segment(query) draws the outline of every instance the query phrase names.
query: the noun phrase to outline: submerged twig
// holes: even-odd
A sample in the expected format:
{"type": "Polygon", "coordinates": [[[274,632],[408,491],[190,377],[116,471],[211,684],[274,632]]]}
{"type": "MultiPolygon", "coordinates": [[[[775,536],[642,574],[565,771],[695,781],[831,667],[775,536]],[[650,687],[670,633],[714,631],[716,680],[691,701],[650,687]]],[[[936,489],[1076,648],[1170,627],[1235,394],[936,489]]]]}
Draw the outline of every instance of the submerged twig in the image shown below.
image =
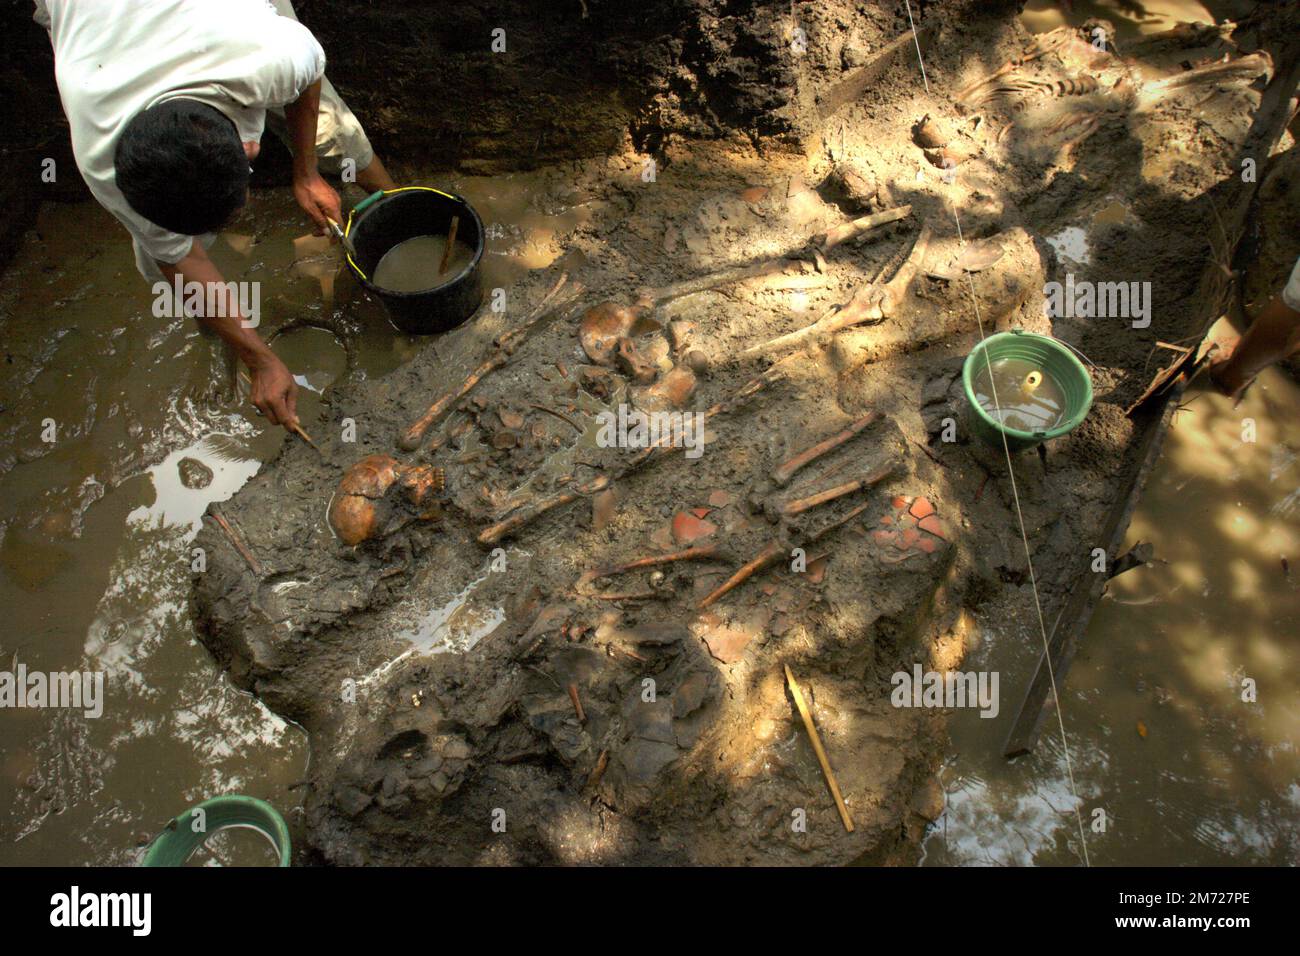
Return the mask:
{"type": "Polygon", "coordinates": [[[263,577],[263,570],[260,564],[250,550],[224,516],[215,510],[211,510],[209,514],[225,534],[232,545],[243,558],[249,566],[258,577],[263,577]]]}

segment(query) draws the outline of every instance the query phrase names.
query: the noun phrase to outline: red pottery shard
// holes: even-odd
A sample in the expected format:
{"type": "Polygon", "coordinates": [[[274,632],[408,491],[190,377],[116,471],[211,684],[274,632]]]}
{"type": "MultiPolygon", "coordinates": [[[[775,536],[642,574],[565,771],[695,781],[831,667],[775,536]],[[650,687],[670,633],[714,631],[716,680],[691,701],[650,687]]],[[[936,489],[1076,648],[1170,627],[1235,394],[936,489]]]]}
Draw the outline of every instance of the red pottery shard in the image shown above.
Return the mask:
{"type": "Polygon", "coordinates": [[[724,507],[732,503],[734,496],[726,491],[718,489],[711,492],[708,498],[708,504],[712,507],[717,508],[724,507]]]}
{"type": "Polygon", "coordinates": [[[672,520],[672,534],[677,543],[687,545],[711,535],[717,531],[716,525],[689,512],[679,512],[672,520]]]}
{"type": "Polygon", "coordinates": [[[920,528],[938,537],[946,540],[946,534],[942,525],[936,515],[931,514],[918,522],[920,528]]]}
{"type": "Polygon", "coordinates": [[[912,515],[919,520],[924,518],[934,513],[936,508],[924,497],[920,497],[915,500],[909,510],[912,515]]]}

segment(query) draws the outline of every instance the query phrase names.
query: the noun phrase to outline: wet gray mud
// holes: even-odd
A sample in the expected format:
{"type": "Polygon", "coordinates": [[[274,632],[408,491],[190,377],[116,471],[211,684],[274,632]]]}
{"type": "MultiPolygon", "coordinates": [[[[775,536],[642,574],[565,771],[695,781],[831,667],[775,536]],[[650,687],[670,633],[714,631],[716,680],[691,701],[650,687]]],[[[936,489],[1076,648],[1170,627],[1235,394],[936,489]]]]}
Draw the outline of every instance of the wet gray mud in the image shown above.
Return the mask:
{"type": "MultiPolygon", "coordinates": [[[[1084,71],[1098,82],[1074,98],[1044,94],[959,108],[953,95],[1032,43],[1013,20],[966,24],[942,9],[929,12],[928,95],[907,56],[886,64],[871,88],[823,124],[821,148],[806,156],[763,152],[744,142],[670,140],[651,156],[630,143],[611,157],[547,168],[541,202],[585,209],[584,222],[557,238],[565,256],[505,290],[505,312],[484,311],[379,383],[342,384],[313,431],[324,454],[294,444],[221,509],[256,556],[260,575],[211,527],[199,535],[216,559],[194,591],[202,637],[239,684],[306,728],[314,745],[306,812],[313,845],[330,862],[776,862],[839,863],[906,858],[935,807],[933,779],[944,744],[941,713],[890,706],[893,672],[957,666],[963,650],[962,611],[997,601],[1022,616],[1034,606],[1004,459],[995,451],[941,437],[947,419],[960,420],[959,361],[979,336],[971,285],[986,332],[1013,327],[1055,332],[1091,359],[1097,399],[1090,417],[1070,438],[1014,463],[1044,614],[1050,620],[1123,482],[1134,427],[1123,411],[1151,381],[1153,344],[1195,334],[1209,192],[1230,173],[1271,65],[1247,59],[1240,76],[1164,87],[1070,29],[1041,59],[1034,78],[1084,71]],[[578,343],[580,310],[604,299],[632,303],[639,289],[783,254],[816,260],[806,242],[859,212],[906,203],[913,214],[808,266],[669,301],[652,318],[704,354],[694,391],[679,407],[711,414],[702,456],[672,450],[631,468],[635,449],[600,447],[596,414],[627,401],[649,408],[636,362],[596,367],[578,343]],[[410,523],[352,549],[335,540],[324,513],[344,471],[367,454],[399,454],[446,469],[446,505],[440,520],[410,523]],[[746,355],[753,346],[806,325],[876,276],[891,277],[926,224],[932,233],[918,274],[890,319],[818,338],[800,352],[746,355]],[[1152,323],[1044,316],[1041,288],[1064,273],[1152,282],[1152,323]],[[563,275],[587,289],[576,305],[561,307],[435,424],[420,451],[399,453],[399,437],[433,400],[455,389],[563,275]],[[844,832],[785,689],[782,664],[805,686],[856,828],[844,832]],[[771,478],[779,463],[873,411],[880,419],[782,486],[771,478]],[[1066,251],[1049,240],[1112,205],[1122,194],[1132,218],[1091,235],[1089,249],[1066,251]],[[885,465],[885,480],[807,511],[782,506],[885,465]],[[770,546],[781,558],[714,602],[712,591],[770,546]],[[962,237],[1000,251],[953,275],[962,237]],[[707,553],[606,574],[622,564],[709,545],[707,553]],[[940,138],[918,145],[913,127],[928,114],[940,138]],[[528,521],[533,504],[555,495],[562,503],[528,521]],[[811,540],[802,572],[792,549],[811,540]]],[[[808,22],[809,72],[799,87],[816,101],[832,33],[808,22]]],[[[858,18],[867,56],[900,33],[894,22],[858,18]]],[[[1177,48],[1171,60],[1251,53],[1216,35],[1198,55],[1177,48]]]]}

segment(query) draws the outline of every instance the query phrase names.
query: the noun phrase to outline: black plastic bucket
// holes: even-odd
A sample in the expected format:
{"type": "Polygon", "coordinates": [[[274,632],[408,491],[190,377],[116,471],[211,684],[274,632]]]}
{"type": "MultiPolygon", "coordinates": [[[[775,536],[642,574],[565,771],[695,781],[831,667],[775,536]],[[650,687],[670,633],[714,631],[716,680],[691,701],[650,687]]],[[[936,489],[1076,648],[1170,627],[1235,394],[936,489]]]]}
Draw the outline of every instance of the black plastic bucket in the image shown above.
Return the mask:
{"type": "Polygon", "coordinates": [[[356,252],[347,256],[349,268],[365,288],[380,298],[395,326],[406,333],[425,334],[445,332],[463,323],[477,311],[482,299],[480,266],[485,244],[484,226],[479,216],[464,198],[429,187],[405,187],[373,194],[351,211],[345,231],[356,252]],[[384,255],[397,244],[418,236],[447,236],[452,216],[459,217],[456,239],[474,250],[469,264],[437,286],[420,292],[397,292],[376,286],[369,278],[384,255]]]}

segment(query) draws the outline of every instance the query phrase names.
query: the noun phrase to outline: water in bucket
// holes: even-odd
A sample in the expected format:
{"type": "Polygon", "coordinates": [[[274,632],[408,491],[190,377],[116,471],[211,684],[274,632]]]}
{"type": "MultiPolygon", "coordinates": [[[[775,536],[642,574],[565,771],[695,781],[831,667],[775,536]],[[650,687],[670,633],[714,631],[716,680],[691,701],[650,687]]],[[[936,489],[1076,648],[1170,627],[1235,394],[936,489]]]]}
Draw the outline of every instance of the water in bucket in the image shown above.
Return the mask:
{"type": "Polygon", "coordinates": [[[439,267],[446,248],[446,236],[424,235],[410,238],[394,246],[383,255],[375,269],[373,279],[374,285],[395,292],[418,292],[434,288],[457,276],[473,257],[474,249],[459,240],[455,242],[445,271],[439,274],[439,267]]]}
{"type": "Polygon", "coordinates": [[[994,420],[1006,427],[1027,432],[1048,431],[1060,423],[1064,416],[1065,403],[1063,390],[1051,376],[1045,374],[1036,363],[1016,357],[977,363],[972,379],[973,390],[980,407],[994,420]],[[997,398],[994,402],[994,388],[997,398]]]}

